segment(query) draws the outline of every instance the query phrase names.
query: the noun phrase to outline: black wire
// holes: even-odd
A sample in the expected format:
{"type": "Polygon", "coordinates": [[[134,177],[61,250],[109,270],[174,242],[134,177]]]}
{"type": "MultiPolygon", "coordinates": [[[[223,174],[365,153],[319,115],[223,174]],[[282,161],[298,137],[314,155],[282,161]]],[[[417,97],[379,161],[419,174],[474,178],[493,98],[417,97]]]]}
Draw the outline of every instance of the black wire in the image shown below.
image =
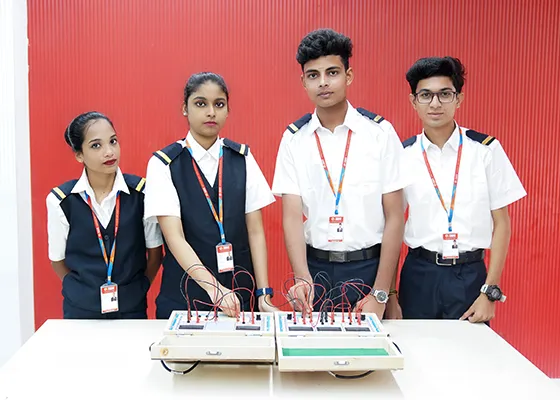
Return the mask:
{"type": "Polygon", "coordinates": [[[402,352],[399,346],[394,342],[393,343],[394,345],[401,354],[402,354],[402,352]]]}
{"type": "Polygon", "coordinates": [[[344,380],[358,379],[366,377],[375,372],[374,370],[370,370],[361,374],[355,375],[341,375],[331,372],[329,372],[331,375],[338,379],[346,379],[344,380]]]}
{"type": "Polygon", "coordinates": [[[182,375],[185,375],[191,372],[199,365],[200,361],[197,361],[189,368],[187,370],[181,371],[171,370],[173,369],[169,368],[165,362],[166,361],[161,360],[161,363],[164,368],[165,369],[169,372],[182,375]]]}

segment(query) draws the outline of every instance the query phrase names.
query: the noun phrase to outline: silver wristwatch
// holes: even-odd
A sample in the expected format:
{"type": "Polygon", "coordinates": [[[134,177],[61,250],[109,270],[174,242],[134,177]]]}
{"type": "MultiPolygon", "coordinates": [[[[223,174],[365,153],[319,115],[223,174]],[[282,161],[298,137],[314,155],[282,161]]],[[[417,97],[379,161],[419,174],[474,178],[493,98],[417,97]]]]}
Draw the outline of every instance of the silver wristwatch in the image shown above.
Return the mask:
{"type": "Polygon", "coordinates": [[[386,304],[388,300],[389,296],[387,292],[383,290],[379,290],[375,289],[371,292],[371,294],[376,300],[378,302],[382,304],[386,304]]]}

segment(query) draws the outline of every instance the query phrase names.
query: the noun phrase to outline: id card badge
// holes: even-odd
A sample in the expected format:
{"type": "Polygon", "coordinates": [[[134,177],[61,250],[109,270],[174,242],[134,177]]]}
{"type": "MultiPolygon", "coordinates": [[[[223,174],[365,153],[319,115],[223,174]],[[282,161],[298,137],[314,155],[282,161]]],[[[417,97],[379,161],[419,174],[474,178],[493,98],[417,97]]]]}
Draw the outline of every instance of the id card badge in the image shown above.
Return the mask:
{"type": "Polygon", "coordinates": [[[116,312],[119,310],[118,295],[118,285],[114,283],[106,283],[100,287],[101,305],[101,310],[102,314],[116,312]]]}
{"type": "Polygon", "coordinates": [[[459,258],[458,238],[458,234],[450,232],[443,234],[443,246],[442,259],[455,259],[459,258]]]}
{"type": "Polygon", "coordinates": [[[329,218],[328,237],[328,242],[343,242],[344,236],[344,216],[332,216],[329,218]]]}
{"type": "Polygon", "coordinates": [[[217,260],[218,268],[219,273],[229,272],[234,270],[233,249],[231,243],[219,243],[216,247],[217,260]]]}

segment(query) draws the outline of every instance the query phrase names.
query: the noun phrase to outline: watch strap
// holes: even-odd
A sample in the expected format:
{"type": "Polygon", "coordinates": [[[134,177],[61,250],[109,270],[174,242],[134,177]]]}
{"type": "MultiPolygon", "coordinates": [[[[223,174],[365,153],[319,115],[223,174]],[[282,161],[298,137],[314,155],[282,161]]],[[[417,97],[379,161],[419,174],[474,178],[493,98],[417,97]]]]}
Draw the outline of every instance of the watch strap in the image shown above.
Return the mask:
{"type": "Polygon", "coordinates": [[[270,297],[273,297],[274,293],[273,289],[269,287],[265,287],[267,288],[261,288],[256,290],[255,294],[257,298],[258,298],[264,295],[270,295],[270,297]]]}

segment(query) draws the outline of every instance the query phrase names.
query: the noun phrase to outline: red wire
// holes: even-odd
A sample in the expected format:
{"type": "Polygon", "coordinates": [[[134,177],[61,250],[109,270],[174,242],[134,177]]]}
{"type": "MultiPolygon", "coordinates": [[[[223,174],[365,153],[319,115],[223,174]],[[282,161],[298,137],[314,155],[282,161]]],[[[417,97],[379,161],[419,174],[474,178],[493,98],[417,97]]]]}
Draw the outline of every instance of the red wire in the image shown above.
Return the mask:
{"type": "MultiPolygon", "coordinates": [[[[190,298],[188,294],[187,287],[189,278],[198,284],[199,280],[190,276],[189,272],[191,268],[194,268],[193,272],[198,270],[203,269],[207,271],[211,274],[214,279],[216,279],[212,272],[205,267],[201,265],[194,265],[186,270],[187,276],[184,286],[184,293],[187,300],[187,308],[189,315],[189,319],[191,312],[190,302],[190,298]]],[[[219,291],[217,284],[217,279],[215,283],[205,282],[215,287],[219,291]]],[[[198,310],[196,310],[197,324],[199,320],[198,310]]],[[[214,306],[214,310],[217,318],[217,310],[214,304],[210,306],[214,306]]],[[[194,306],[194,299],[193,304],[194,306]]]]}
{"type": "MultiPolygon", "coordinates": [[[[254,292],[244,287],[240,287],[232,289],[232,292],[237,292],[241,290],[245,290],[249,292],[250,296],[250,306],[251,312],[252,324],[254,324],[255,318],[254,311],[255,301],[254,292]]],[[[245,323],[245,312],[242,313],[243,317],[243,323],[245,323]]]]}
{"type": "MultiPolygon", "coordinates": [[[[255,304],[254,291],[256,286],[254,278],[249,272],[243,269],[239,270],[233,274],[232,279],[232,291],[235,291],[236,289],[249,291],[250,295],[250,305],[252,318],[253,322],[252,322],[254,325],[254,318],[255,320],[254,313],[255,304]],[[248,288],[238,287],[240,288],[235,288],[236,276],[241,273],[243,273],[249,276],[251,280],[252,284],[252,288],[250,291],[248,288]]],[[[243,323],[244,321],[244,314],[243,316],[243,323]]]]}
{"type": "MultiPolygon", "coordinates": [[[[352,286],[361,294],[362,298],[356,304],[356,311],[355,315],[358,321],[358,324],[361,325],[361,318],[360,320],[361,313],[361,309],[363,309],[363,304],[360,308],[360,301],[365,299],[367,295],[357,286],[364,286],[369,289],[368,293],[370,293],[372,289],[369,285],[361,283],[351,282],[344,282],[341,287],[341,290],[347,301],[348,301],[347,290],[346,286],[352,286]]],[[[351,320],[351,310],[349,307],[349,317],[351,320]]]]}

